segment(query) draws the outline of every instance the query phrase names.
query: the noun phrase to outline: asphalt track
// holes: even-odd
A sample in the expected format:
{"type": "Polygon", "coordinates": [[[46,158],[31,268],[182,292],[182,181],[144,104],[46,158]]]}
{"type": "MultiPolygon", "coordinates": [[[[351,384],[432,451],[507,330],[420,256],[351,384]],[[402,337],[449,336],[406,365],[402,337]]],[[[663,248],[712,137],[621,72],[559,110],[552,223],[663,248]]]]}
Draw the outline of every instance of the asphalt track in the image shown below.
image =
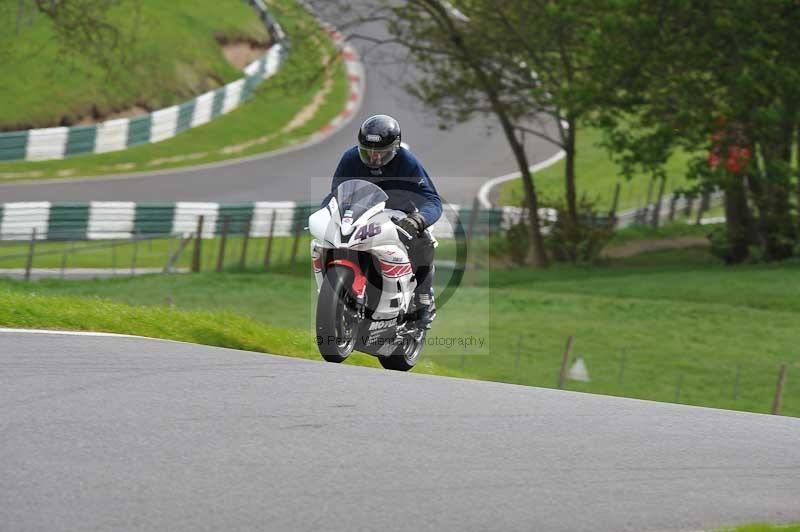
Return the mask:
{"type": "Polygon", "coordinates": [[[800,520],[800,420],[483,382],[398,373],[160,341],[123,338],[36,335],[0,331],[0,526],[4,530],[404,530],[667,531],[709,529],[734,522],[800,520]]]}
{"type": "MultiPolygon", "coordinates": [[[[381,113],[392,114],[400,121],[405,139],[429,171],[445,202],[469,204],[485,181],[517,170],[517,166],[495,119],[478,118],[447,131],[440,130],[434,116],[406,93],[403,84],[411,80],[409,65],[394,60],[390,49],[375,50],[375,46],[363,40],[352,40],[353,44],[364,58],[366,69],[366,90],[361,110],[347,126],[314,146],[209,166],[133,176],[63,180],[0,185],[0,202],[27,201],[208,201],[223,202],[292,200],[297,201],[319,200],[330,187],[330,177],[343,152],[354,144],[358,124],[372,114],[381,113]]],[[[538,138],[530,137],[526,143],[531,164],[544,160],[557,152],[557,148],[538,138]]],[[[348,29],[351,33],[383,39],[388,35],[382,24],[371,23],[348,29]]],[[[342,22],[335,12],[324,12],[324,18],[335,24],[342,22]]]]}

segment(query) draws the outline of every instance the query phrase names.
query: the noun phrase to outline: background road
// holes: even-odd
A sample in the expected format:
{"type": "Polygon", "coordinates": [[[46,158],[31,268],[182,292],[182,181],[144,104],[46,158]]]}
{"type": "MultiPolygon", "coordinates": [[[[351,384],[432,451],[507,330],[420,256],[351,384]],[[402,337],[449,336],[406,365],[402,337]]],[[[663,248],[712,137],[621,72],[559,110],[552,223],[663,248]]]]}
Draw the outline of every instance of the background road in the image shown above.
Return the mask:
{"type": "Polygon", "coordinates": [[[800,520],[800,423],[798,419],[731,412],[500,384],[397,373],[166,342],[133,339],[32,335],[0,331],[0,522],[5,530],[450,530],[640,531],[709,529],[734,522],[800,520]]]}
{"type": "MultiPolygon", "coordinates": [[[[447,132],[439,130],[434,116],[406,94],[401,84],[410,81],[408,66],[398,64],[363,40],[356,40],[352,43],[362,55],[372,50],[366,58],[366,92],[362,109],[347,126],[321,143],[309,148],[276,155],[267,155],[210,168],[188,169],[135,177],[79,180],[0,185],[0,202],[27,201],[206,201],[230,202],[271,200],[289,200],[306,201],[323,197],[330,183],[330,178],[342,153],[354,144],[358,125],[370,115],[380,113],[393,114],[401,124],[405,139],[429,171],[445,201],[469,204],[481,184],[490,178],[516,171],[516,163],[494,119],[476,119],[447,132]],[[486,136],[491,127],[494,135],[486,136]]],[[[546,159],[559,150],[542,140],[530,138],[528,149],[531,164],[546,159]]],[[[349,32],[382,39],[388,34],[382,25],[373,23],[350,28],[349,32]]],[[[338,24],[336,13],[323,13],[325,20],[338,24]]]]}

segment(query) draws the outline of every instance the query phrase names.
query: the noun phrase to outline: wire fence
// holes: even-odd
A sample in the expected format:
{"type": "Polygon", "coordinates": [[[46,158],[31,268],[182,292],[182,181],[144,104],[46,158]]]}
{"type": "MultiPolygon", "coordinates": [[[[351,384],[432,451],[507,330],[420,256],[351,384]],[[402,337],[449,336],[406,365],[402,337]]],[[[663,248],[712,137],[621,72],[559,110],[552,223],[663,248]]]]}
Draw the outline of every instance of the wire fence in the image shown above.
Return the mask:
{"type": "Polygon", "coordinates": [[[428,349],[427,356],[435,361],[468,374],[474,373],[493,380],[526,385],[541,386],[691,405],[697,405],[754,412],[800,416],[800,361],[800,357],[787,353],[784,357],[766,356],[744,356],[719,359],[687,355],[667,359],[659,352],[635,345],[624,345],[623,339],[618,349],[595,348],[590,336],[568,337],[563,352],[543,350],[541,337],[535,338],[524,332],[513,338],[511,350],[487,351],[486,355],[436,356],[436,349],[428,349]]]}

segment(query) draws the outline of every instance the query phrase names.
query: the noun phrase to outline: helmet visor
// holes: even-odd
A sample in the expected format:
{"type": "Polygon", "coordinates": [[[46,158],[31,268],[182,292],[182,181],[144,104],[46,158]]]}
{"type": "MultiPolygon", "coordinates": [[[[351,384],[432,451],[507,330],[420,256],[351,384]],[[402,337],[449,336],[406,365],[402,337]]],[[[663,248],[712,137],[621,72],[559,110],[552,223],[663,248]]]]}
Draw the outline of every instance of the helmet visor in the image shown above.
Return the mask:
{"type": "Polygon", "coordinates": [[[396,153],[396,146],[393,145],[385,148],[371,148],[360,145],[359,148],[359,156],[363,163],[368,167],[376,169],[384,166],[390,162],[394,157],[396,153]]]}

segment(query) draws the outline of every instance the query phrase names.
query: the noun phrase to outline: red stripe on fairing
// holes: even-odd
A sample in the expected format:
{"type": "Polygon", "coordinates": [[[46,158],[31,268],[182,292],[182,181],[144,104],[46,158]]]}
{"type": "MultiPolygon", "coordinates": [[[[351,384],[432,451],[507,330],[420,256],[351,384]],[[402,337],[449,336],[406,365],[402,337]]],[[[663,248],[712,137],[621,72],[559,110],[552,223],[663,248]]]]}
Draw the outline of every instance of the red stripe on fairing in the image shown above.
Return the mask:
{"type": "Polygon", "coordinates": [[[405,275],[410,274],[412,270],[410,263],[392,264],[381,261],[381,270],[383,275],[387,277],[399,277],[405,275]]]}

